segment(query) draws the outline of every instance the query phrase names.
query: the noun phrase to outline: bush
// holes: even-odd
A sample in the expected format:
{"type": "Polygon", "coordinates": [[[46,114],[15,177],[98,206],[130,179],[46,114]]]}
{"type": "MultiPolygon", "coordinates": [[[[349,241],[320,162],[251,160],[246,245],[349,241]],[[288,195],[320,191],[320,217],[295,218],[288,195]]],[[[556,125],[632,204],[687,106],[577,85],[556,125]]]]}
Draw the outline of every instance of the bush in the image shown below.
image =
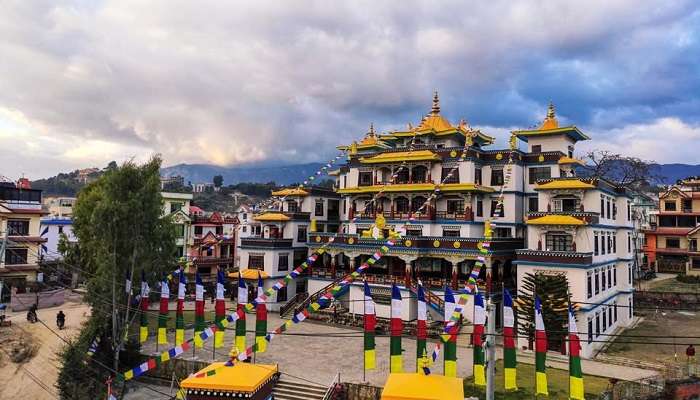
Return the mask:
{"type": "Polygon", "coordinates": [[[700,275],[692,275],[680,274],[676,276],[676,280],[683,283],[690,284],[700,284],[700,275]]]}

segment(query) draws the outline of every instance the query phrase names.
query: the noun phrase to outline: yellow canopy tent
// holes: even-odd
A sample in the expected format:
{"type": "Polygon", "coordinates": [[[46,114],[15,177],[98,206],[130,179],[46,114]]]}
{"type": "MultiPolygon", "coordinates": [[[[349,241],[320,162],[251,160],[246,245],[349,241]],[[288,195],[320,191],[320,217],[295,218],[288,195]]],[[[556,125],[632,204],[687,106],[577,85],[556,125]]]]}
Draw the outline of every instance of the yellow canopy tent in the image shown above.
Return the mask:
{"type": "Polygon", "coordinates": [[[392,373],[389,376],[382,392],[381,400],[464,400],[463,380],[459,378],[447,377],[435,374],[427,375],[416,373],[392,373]]]}
{"type": "MultiPolygon", "coordinates": [[[[243,279],[250,280],[257,280],[259,275],[264,279],[269,278],[269,275],[265,272],[261,270],[253,269],[248,269],[244,270],[240,272],[243,279]]],[[[238,272],[232,272],[228,274],[229,279],[230,278],[236,279],[240,276],[238,272]]]]}
{"type": "Polygon", "coordinates": [[[180,385],[188,397],[202,399],[228,397],[244,397],[250,399],[263,399],[270,394],[275,383],[278,370],[277,365],[253,364],[240,362],[226,368],[223,362],[215,362],[200,370],[195,375],[204,373],[216,369],[216,374],[201,377],[191,376],[183,380],[180,385]]]}

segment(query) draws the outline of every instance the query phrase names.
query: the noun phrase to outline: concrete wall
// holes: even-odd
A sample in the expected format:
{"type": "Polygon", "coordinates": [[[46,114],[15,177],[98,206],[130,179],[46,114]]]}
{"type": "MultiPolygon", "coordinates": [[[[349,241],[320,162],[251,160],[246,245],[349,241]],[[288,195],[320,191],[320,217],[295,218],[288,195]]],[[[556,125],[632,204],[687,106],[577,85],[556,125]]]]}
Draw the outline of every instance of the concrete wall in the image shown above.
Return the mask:
{"type": "Polygon", "coordinates": [[[65,289],[60,289],[35,293],[17,293],[16,289],[13,287],[10,306],[13,311],[24,311],[29,309],[34,304],[38,302],[38,309],[53,307],[65,303],[65,289]]]}

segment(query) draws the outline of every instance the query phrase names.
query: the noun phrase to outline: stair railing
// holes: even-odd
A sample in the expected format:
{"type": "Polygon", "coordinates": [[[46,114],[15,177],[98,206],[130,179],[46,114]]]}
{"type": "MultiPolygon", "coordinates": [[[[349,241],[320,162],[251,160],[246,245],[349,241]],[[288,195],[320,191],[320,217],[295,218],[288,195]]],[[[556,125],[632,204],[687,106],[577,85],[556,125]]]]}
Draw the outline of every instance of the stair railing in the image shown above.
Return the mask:
{"type": "Polygon", "coordinates": [[[285,304],[280,307],[280,316],[284,316],[289,310],[294,308],[298,302],[302,300],[303,299],[305,299],[308,294],[306,293],[297,293],[292,299],[285,304]]]}
{"type": "Polygon", "coordinates": [[[340,383],[340,372],[337,372],[324,395],[323,400],[331,400],[336,393],[337,388],[339,383],[340,383]]]}

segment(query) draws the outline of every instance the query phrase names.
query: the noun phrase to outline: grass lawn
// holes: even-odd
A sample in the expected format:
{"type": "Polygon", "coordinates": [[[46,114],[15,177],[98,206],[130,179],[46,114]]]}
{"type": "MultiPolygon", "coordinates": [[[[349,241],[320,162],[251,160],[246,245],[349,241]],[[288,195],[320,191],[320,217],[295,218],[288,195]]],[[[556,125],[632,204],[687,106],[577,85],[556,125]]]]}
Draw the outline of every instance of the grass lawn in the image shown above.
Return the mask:
{"type": "MultiPolygon", "coordinates": [[[[503,362],[499,360],[496,366],[496,398],[505,400],[524,399],[534,399],[535,374],[534,365],[520,363],[517,367],[517,383],[519,388],[517,391],[507,392],[503,389],[504,385],[503,362]]],[[[568,399],[569,385],[569,374],[567,370],[548,368],[547,372],[549,392],[549,399],[568,399]]],[[[598,398],[598,395],[608,387],[609,383],[608,379],[594,376],[584,375],[584,385],[586,398],[598,398]]],[[[485,394],[484,388],[473,385],[473,378],[470,377],[464,380],[465,397],[474,396],[480,398],[484,398],[485,394]]],[[[547,398],[542,395],[541,398],[547,398]]]]}
{"type": "MultiPolygon", "coordinates": [[[[686,337],[691,336],[700,336],[700,317],[698,313],[690,313],[686,315],[676,312],[669,312],[656,314],[652,312],[646,312],[642,314],[645,319],[634,328],[624,331],[623,335],[628,337],[618,337],[609,347],[606,353],[612,355],[654,362],[677,362],[682,364],[685,359],[685,350],[688,344],[679,339],[674,342],[674,338],[668,338],[669,335],[686,337]],[[652,346],[628,342],[639,342],[652,341],[656,343],[652,346]],[[644,338],[629,338],[635,336],[658,336],[654,339],[644,338]],[[673,357],[676,353],[678,358],[673,357]]],[[[689,339],[696,344],[697,339],[689,339]]]]}
{"type": "Polygon", "coordinates": [[[681,282],[674,278],[670,278],[655,282],[650,283],[648,289],[650,291],[668,292],[679,293],[700,293],[700,284],[696,283],[687,283],[681,282]]]}

